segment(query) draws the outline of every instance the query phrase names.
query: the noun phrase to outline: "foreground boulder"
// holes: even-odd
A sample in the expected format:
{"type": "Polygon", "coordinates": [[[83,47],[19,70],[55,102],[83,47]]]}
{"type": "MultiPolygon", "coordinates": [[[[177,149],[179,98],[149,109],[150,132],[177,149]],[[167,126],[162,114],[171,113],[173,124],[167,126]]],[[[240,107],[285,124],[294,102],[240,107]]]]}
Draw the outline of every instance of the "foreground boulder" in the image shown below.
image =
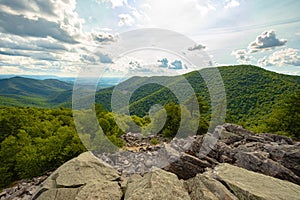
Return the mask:
{"type": "Polygon", "coordinates": [[[234,166],[224,163],[216,167],[210,175],[222,183],[239,199],[255,200],[257,199],[262,200],[266,200],[270,199],[277,200],[283,199],[292,200],[300,200],[300,186],[287,181],[285,181],[268,176],[250,171],[234,166]]]}
{"type": "Polygon", "coordinates": [[[43,200],[48,199],[54,200],[75,199],[79,200],[94,199],[106,199],[119,200],[123,195],[118,183],[120,176],[117,171],[94,156],[90,152],[86,152],[75,158],[69,161],[60,167],[41,185],[41,189],[37,192],[33,199],[43,200]]]}
{"type": "Polygon", "coordinates": [[[168,200],[191,200],[187,192],[183,186],[183,182],[180,181],[175,174],[170,173],[160,169],[153,169],[155,170],[146,174],[142,177],[138,175],[135,175],[129,178],[127,185],[125,196],[125,200],[163,200],[161,199],[168,200]]]}
{"type": "Polygon", "coordinates": [[[238,198],[227,189],[222,183],[210,176],[201,174],[197,174],[197,176],[186,181],[185,182],[185,187],[187,190],[192,200],[197,200],[201,199],[208,200],[220,200],[218,199],[227,200],[238,200],[238,198]]]}
{"type": "Polygon", "coordinates": [[[18,199],[28,197],[35,193],[33,199],[122,199],[203,199],[212,200],[223,199],[227,200],[242,199],[299,199],[300,183],[300,144],[286,137],[272,134],[256,134],[239,126],[231,124],[216,127],[215,132],[204,135],[181,138],[175,138],[171,141],[162,142],[158,145],[151,145],[147,139],[137,139],[134,143],[138,147],[132,146],[126,151],[122,150],[112,153],[93,154],[86,152],[64,164],[54,172],[39,188],[38,192],[30,188],[17,186],[3,190],[0,194],[0,199],[18,199]],[[153,171],[158,168],[163,170],[153,171]]]}
{"type": "MultiPolygon", "coordinates": [[[[158,200],[162,199],[171,200],[198,200],[202,199],[207,200],[235,200],[239,199],[250,200],[266,200],[277,199],[300,200],[300,186],[293,183],[268,176],[225,163],[219,164],[213,168],[207,168],[204,173],[199,173],[192,177],[185,180],[181,179],[174,173],[153,167],[150,171],[142,175],[138,174],[127,176],[120,175],[117,171],[107,164],[90,153],[86,152],[71,160],[60,167],[47,178],[45,182],[41,184],[39,189],[32,199],[45,200],[87,200],[91,199],[110,200],[158,200]]],[[[3,198],[12,200],[21,198],[12,195],[11,198],[3,198]]]]}
{"type": "MultiPolygon", "coordinates": [[[[97,156],[112,166],[124,175],[129,175],[137,173],[142,175],[150,171],[152,167],[162,168],[177,175],[181,179],[186,180],[196,176],[196,174],[203,173],[208,168],[213,168],[220,163],[227,163],[270,176],[295,183],[300,185],[300,144],[287,137],[271,134],[256,134],[237,125],[231,124],[225,124],[222,126],[218,126],[214,132],[198,136],[183,138],[175,138],[167,143],[165,142],[155,146],[148,144],[147,148],[139,148],[135,151],[130,150],[104,154],[97,154],[97,156]]],[[[146,139],[139,144],[139,140],[136,140],[134,144],[143,147],[146,139]]],[[[130,133],[128,137],[133,135],[130,133]]]]}
{"type": "MultiPolygon", "coordinates": [[[[198,158],[202,159],[201,148],[205,147],[204,150],[208,150],[205,156],[215,160],[220,163],[227,163],[241,167],[252,171],[261,173],[270,176],[295,183],[300,185],[300,145],[287,137],[271,134],[255,134],[252,132],[244,129],[240,126],[231,124],[225,124],[225,125],[217,127],[219,131],[217,137],[217,141],[214,146],[205,145],[205,141],[203,136],[197,137],[191,147],[189,153],[198,158]]],[[[217,134],[207,134],[205,138],[215,138],[217,134]]]]}

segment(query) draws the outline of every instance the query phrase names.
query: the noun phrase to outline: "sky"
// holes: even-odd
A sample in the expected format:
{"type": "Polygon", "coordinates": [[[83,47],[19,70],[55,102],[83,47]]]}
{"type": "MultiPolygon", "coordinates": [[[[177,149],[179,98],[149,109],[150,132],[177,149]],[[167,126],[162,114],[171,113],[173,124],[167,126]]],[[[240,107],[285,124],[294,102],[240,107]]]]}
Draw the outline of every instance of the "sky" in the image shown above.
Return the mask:
{"type": "Polygon", "coordinates": [[[135,75],[165,75],[180,74],[204,67],[243,64],[253,64],[269,70],[287,74],[300,75],[300,16],[299,12],[300,4],[299,0],[182,0],[178,1],[170,0],[51,0],[0,0],[0,74],[33,75],[55,75],[65,77],[77,76],[87,66],[95,66],[104,76],[135,75]],[[199,66],[189,60],[192,55],[204,60],[199,66]],[[155,28],[156,31],[150,34],[149,28],[155,28]],[[126,54],[119,49],[127,49],[126,54]],[[177,49],[181,44],[183,49],[177,49]]]}

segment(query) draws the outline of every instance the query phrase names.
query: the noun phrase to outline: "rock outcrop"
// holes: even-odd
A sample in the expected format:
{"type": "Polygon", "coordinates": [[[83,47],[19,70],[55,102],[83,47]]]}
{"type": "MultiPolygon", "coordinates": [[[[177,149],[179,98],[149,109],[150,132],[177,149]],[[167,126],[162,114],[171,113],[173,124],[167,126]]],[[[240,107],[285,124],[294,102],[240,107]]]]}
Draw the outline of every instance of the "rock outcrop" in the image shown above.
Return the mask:
{"type": "MultiPolygon", "coordinates": [[[[236,125],[227,124],[218,127],[214,133],[209,133],[204,136],[198,136],[179,139],[175,138],[169,142],[161,140],[160,144],[155,146],[148,143],[149,139],[140,139],[139,135],[123,136],[133,144],[142,146],[142,148],[131,149],[131,144],[129,150],[112,153],[94,154],[87,152],[69,161],[60,167],[54,172],[42,183],[32,199],[64,199],[121,199],[131,200],[148,199],[197,199],[216,200],[220,199],[230,200],[243,199],[247,200],[258,199],[283,199],[300,200],[300,144],[286,137],[270,134],[255,134],[236,125]]],[[[15,195],[11,195],[13,200],[19,198],[15,195]]]]}
{"type": "Polygon", "coordinates": [[[152,146],[148,145],[146,149],[142,148],[137,151],[124,151],[111,154],[104,154],[96,155],[103,160],[108,163],[124,175],[128,175],[136,173],[143,174],[149,172],[153,166],[159,168],[163,168],[168,171],[174,173],[181,179],[188,179],[194,177],[196,174],[204,172],[206,168],[213,168],[220,163],[227,163],[241,167],[249,170],[292,182],[300,185],[300,143],[294,142],[288,137],[271,134],[255,134],[237,125],[231,124],[225,124],[225,125],[217,127],[215,133],[181,139],[175,138],[168,143],[163,143],[157,146],[152,146]]]}
{"type": "Polygon", "coordinates": [[[48,172],[43,175],[39,177],[34,177],[33,179],[29,180],[22,180],[17,183],[16,186],[9,188],[5,189],[1,192],[0,193],[0,200],[15,199],[30,200],[33,194],[34,195],[36,193],[39,188],[41,183],[47,179],[51,174],[51,172],[48,172]]]}
{"type": "Polygon", "coordinates": [[[125,200],[160,200],[164,199],[165,200],[190,200],[190,197],[187,191],[184,189],[183,182],[180,181],[175,174],[170,173],[160,169],[152,169],[154,170],[144,175],[143,177],[139,175],[133,176],[130,177],[127,183],[127,186],[125,194],[125,200]]]}
{"type": "Polygon", "coordinates": [[[86,152],[75,158],[69,161],[60,167],[41,185],[41,189],[36,193],[32,200],[43,200],[48,199],[55,200],[74,199],[78,200],[99,199],[104,199],[119,200],[122,198],[123,194],[119,186],[120,176],[117,171],[102,161],[98,159],[89,152],[86,152]]]}
{"type": "MultiPolygon", "coordinates": [[[[215,145],[206,156],[210,158],[214,159],[220,163],[229,163],[249,170],[292,182],[300,185],[299,168],[300,170],[300,143],[293,142],[290,138],[272,134],[255,134],[246,130],[239,126],[230,124],[226,124],[218,128],[220,128],[219,136],[220,138],[215,145]]],[[[203,137],[198,137],[193,144],[195,146],[191,148],[191,152],[196,156],[201,157],[201,153],[199,150],[199,146],[203,146],[203,137]]]]}
{"type": "Polygon", "coordinates": [[[189,194],[191,199],[193,199],[218,200],[222,199],[223,200],[238,200],[236,196],[229,191],[222,183],[215,179],[211,176],[202,174],[197,174],[195,177],[185,181],[185,187],[189,194]]]}
{"type": "Polygon", "coordinates": [[[299,186],[290,182],[278,179],[268,176],[260,174],[227,164],[223,163],[214,168],[214,169],[210,176],[214,177],[214,178],[222,183],[239,199],[255,199],[266,200],[271,199],[278,200],[282,199],[295,200],[300,200],[300,195],[299,186]]]}
{"type": "Polygon", "coordinates": [[[209,169],[202,174],[198,174],[194,177],[186,180],[181,180],[174,174],[158,168],[152,168],[152,171],[147,173],[142,176],[138,174],[134,174],[126,178],[119,175],[116,170],[97,159],[89,153],[85,153],[63,165],[58,169],[42,184],[40,189],[32,199],[79,200],[83,199],[118,200],[124,199],[127,200],[161,200],[159,199],[196,200],[202,199],[209,200],[235,200],[239,199],[252,200],[286,199],[293,200],[299,200],[300,194],[300,186],[293,183],[275,178],[251,171],[225,163],[219,164],[213,169],[209,169]]]}

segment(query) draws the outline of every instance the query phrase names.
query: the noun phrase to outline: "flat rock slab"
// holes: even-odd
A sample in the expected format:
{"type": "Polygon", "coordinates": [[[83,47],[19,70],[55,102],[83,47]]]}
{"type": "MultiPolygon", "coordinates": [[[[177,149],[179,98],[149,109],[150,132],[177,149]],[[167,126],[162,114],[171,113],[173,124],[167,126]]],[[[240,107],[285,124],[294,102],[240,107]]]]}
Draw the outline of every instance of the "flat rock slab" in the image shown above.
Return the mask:
{"type": "Polygon", "coordinates": [[[268,176],[250,171],[231,165],[223,163],[217,166],[212,173],[212,176],[227,186],[238,199],[247,200],[300,200],[300,186],[290,182],[278,179],[268,176]]]}
{"type": "Polygon", "coordinates": [[[197,176],[186,181],[184,185],[188,192],[192,200],[238,200],[236,196],[235,196],[220,182],[216,180],[209,176],[201,174],[197,174],[197,176]]]}
{"type": "Polygon", "coordinates": [[[178,180],[176,175],[169,172],[159,169],[155,169],[155,170],[146,174],[142,177],[138,175],[134,175],[129,178],[127,185],[127,189],[125,195],[125,200],[190,200],[189,194],[185,189],[182,181],[178,180]]]}

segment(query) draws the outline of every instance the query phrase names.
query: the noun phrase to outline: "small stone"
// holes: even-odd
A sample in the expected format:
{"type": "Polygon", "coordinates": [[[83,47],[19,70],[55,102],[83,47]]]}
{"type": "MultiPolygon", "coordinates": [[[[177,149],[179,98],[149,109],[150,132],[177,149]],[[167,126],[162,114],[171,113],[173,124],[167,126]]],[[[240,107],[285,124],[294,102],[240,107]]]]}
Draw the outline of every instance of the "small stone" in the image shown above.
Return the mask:
{"type": "Polygon", "coordinates": [[[146,160],[145,162],[145,166],[149,168],[151,168],[153,166],[153,162],[150,160],[146,160]]]}

